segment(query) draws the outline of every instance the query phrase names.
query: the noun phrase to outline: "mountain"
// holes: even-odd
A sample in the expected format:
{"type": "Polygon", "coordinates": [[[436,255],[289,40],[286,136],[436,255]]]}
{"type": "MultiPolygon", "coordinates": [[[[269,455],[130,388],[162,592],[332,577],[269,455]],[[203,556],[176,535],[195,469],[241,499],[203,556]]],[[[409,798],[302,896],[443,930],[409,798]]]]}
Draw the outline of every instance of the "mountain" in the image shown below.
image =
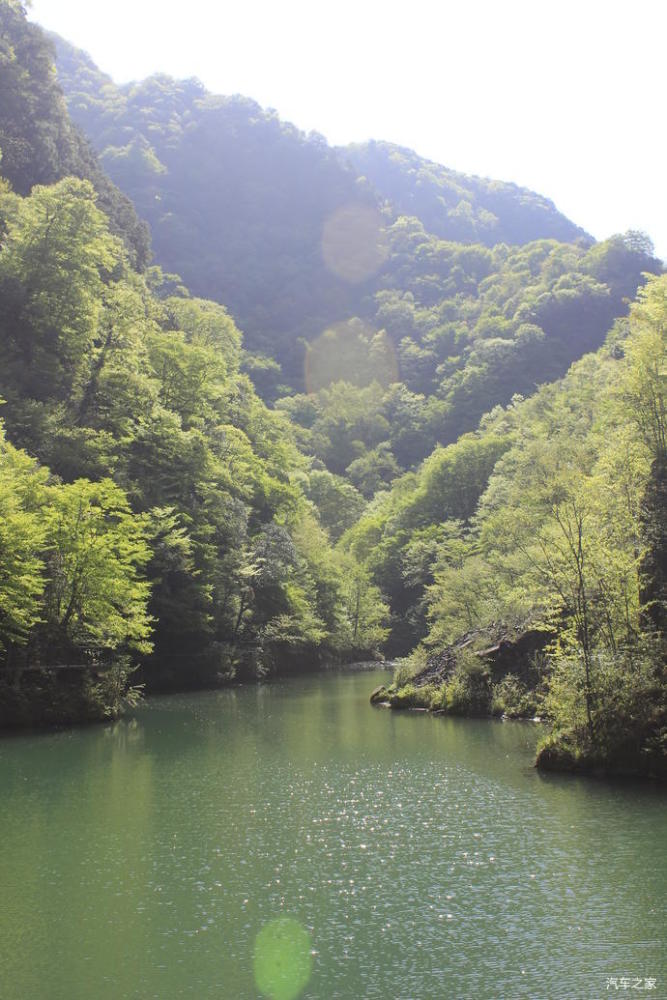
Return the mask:
{"type": "Polygon", "coordinates": [[[66,111],[51,68],[52,50],[16,0],[0,0],[2,112],[0,116],[0,607],[0,720],[4,725],[116,715],[135,666],[151,689],[217,684],[374,652],[410,653],[388,694],[395,706],[418,705],[459,713],[544,714],[554,725],[539,754],[542,765],[665,771],[665,328],[667,280],[646,236],[631,232],[594,244],[541,197],[517,188],[462,176],[383,143],[333,151],[318,135],[305,135],[245,98],[212,98],[198,83],[159,76],[119,89],[84,56],[60,42],[61,68],[72,107],[125,196],[116,189],[66,111]],[[126,194],[153,228],[157,265],[149,267],[146,232],[126,194]],[[246,328],[248,351],[225,303],[246,328]]]}
{"type": "Polygon", "coordinates": [[[333,151],[319,135],[305,135],[248,99],[213,97],[196,80],[176,81],[164,75],[118,88],[83,52],[56,38],[59,72],[72,114],[91,137],[106,168],[150,222],[157,262],[182,276],[189,288],[225,303],[243,331],[246,349],[265,357],[246,356],[244,365],[265,398],[291,417],[301,448],[368,498],[405,471],[414,470],[434,450],[475,429],[483,414],[564,375],[572,362],[601,345],[615,318],[624,314],[646,274],[662,270],[646,237],[632,232],[597,244],[542,197],[513,185],[467,177],[380,141],[333,151]]]}
{"type": "MultiPolygon", "coordinates": [[[[140,267],[127,233],[117,231],[103,194],[114,189],[89,151],[92,179],[80,175],[79,141],[54,80],[51,47],[39,30],[27,23],[22,5],[0,0],[0,81],[10,95],[0,120],[0,147],[10,150],[0,169],[0,727],[113,717],[126,697],[137,698],[140,688],[128,686],[132,674],[151,690],[209,685],[372,654],[384,636],[385,609],[378,590],[347,553],[335,550],[317,511],[324,487],[337,487],[296,445],[294,429],[285,415],[268,409],[242,369],[241,335],[223,306],[178,288],[156,268],[140,267]],[[98,174],[109,188],[93,186],[98,174]]],[[[352,486],[341,484],[348,509],[341,530],[364,504],[352,486]]]]}
{"type": "MultiPolygon", "coordinates": [[[[109,176],[127,193],[151,227],[156,260],[165,270],[179,274],[193,292],[225,303],[244,332],[247,347],[278,359],[290,384],[303,385],[303,339],[310,341],[332,324],[352,317],[373,318],[373,297],[383,288],[397,285],[391,262],[378,276],[376,267],[346,270],[330,260],[329,243],[342,259],[354,258],[361,242],[377,240],[374,229],[407,214],[416,217],[427,232],[449,241],[520,244],[539,239],[592,241],[542,197],[515,186],[465,177],[380,142],[334,151],[319,134],[305,134],[244,97],[214,97],[196,80],[177,81],[161,74],[139,83],[117,86],[85,54],[56,38],[58,72],[72,116],[91,139],[109,176]]],[[[369,249],[379,265],[386,257],[387,249],[381,245],[369,249]]]]}
{"type": "Polygon", "coordinates": [[[342,540],[365,564],[389,598],[394,614],[394,638],[411,630],[423,638],[390,687],[374,696],[397,707],[422,707],[464,715],[546,716],[554,726],[542,739],[537,763],[544,768],[573,770],[599,768],[667,777],[667,689],[664,654],[667,547],[667,412],[665,386],[667,275],[651,278],[625,318],[616,322],[604,346],[573,364],[564,378],[544,386],[532,396],[486,414],[476,431],[433,453],[416,473],[404,477],[376,499],[342,540]]]}
{"type": "Polygon", "coordinates": [[[178,273],[193,292],[225,303],[243,329],[248,347],[278,357],[293,378],[300,371],[302,351],[297,342],[300,336],[311,338],[330,322],[357,312],[358,291],[327,270],[321,251],[322,230],[327,218],[348,203],[372,206],[376,197],[316,134],[306,135],[248,99],[238,96],[223,98],[208,94],[197,80],[176,81],[163,75],[120,88],[99,72],[85,55],[58,39],[58,71],[73,118],[90,137],[107,172],[132,199],[142,217],[150,223],[156,259],[166,271],[178,273]]]}
{"type": "Polygon", "coordinates": [[[394,212],[418,218],[427,230],[442,239],[467,243],[481,243],[490,247],[497,243],[520,244],[547,238],[569,243],[579,239],[589,245],[594,241],[587,233],[558,212],[552,202],[530,190],[513,184],[463,174],[421,157],[411,150],[386,142],[372,141],[341,148],[338,153],[393,206],[394,212]]]}

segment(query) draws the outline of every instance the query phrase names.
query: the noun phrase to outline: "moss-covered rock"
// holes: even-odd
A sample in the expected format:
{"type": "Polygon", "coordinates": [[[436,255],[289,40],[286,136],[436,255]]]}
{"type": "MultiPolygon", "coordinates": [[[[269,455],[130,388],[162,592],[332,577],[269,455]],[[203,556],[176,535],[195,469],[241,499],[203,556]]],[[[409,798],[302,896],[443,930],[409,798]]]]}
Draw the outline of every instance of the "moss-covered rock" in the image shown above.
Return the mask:
{"type": "Polygon", "coordinates": [[[370,699],[371,704],[376,705],[388,701],[388,688],[384,685],[380,685],[371,692],[370,699]]]}

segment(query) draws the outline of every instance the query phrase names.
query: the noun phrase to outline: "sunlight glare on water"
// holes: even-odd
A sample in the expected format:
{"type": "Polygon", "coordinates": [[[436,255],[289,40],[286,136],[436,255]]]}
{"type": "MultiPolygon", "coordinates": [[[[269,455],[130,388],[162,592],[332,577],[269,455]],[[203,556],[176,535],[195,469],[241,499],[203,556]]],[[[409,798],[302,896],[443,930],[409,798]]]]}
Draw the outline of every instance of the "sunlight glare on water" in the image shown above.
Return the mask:
{"type": "Polygon", "coordinates": [[[258,1000],[259,996],[311,1000],[497,1000],[583,1000],[618,994],[604,986],[608,977],[656,978],[653,1000],[667,996],[665,794],[652,786],[535,773],[532,763],[538,725],[444,718],[370,708],[369,693],[388,675],[374,672],[328,674],[248,687],[151,699],[130,721],[51,734],[17,736],[0,740],[0,887],[0,997],[10,1000],[258,1000]]]}

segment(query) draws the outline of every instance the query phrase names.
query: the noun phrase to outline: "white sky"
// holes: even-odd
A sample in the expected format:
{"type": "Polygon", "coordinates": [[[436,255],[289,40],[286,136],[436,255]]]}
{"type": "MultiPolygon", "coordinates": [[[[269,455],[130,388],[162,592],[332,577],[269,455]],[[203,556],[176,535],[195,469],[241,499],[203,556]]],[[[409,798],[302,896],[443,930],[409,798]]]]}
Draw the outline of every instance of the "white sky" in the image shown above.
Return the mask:
{"type": "Polygon", "coordinates": [[[30,17],[88,51],[98,65],[120,83],[159,71],[178,77],[196,76],[214,93],[248,95],[304,130],[316,129],[334,145],[374,138],[396,142],[457,170],[520,183],[552,199],[560,210],[599,239],[630,228],[647,231],[661,257],[667,260],[667,198],[665,192],[665,48],[667,5],[663,0],[574,0],[386,0],[225,0],[33,0],[30,17]]]}

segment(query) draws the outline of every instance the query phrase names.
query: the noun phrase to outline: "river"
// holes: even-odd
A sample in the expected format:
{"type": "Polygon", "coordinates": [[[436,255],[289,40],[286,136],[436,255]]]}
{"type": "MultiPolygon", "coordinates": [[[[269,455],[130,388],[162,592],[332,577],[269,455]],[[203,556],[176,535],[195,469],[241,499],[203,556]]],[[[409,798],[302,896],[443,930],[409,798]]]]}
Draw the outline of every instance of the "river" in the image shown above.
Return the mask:
{"type": "Polygon", "coordinates": [[[536,773],[531,764],[539,727],[530,723],[449,719],[370,708],[367,697],[386,672],[335,673],[229,690],[154,698],[117,724],[0,740],[1,839],[0,996],[5,1000],[104,1000],[195,997],[235,1000],[260,997],[271,981],[276,999],[356,1000],[530,998],[667,997],[667,937],[665,925],[667,796],[654,786],[536,773]]]}

